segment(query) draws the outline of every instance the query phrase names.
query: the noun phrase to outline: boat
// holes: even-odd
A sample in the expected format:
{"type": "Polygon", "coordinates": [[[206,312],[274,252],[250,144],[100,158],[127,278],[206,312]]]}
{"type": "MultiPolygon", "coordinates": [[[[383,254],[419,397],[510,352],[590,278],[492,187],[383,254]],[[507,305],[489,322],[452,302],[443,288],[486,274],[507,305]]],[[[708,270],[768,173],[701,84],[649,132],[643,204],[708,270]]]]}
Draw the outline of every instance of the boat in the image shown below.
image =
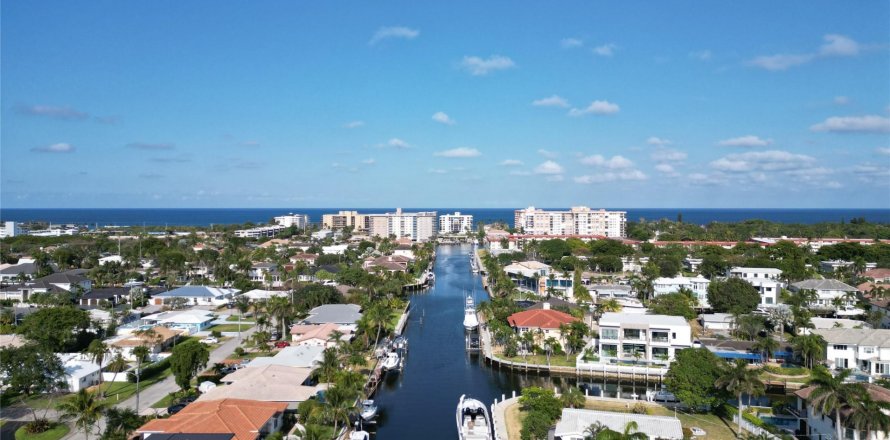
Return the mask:
{"type": "Polygon", "coordinates": [[[378,407],[372,399],[362,401],[360,409],[360,416],[364,422],[369,422],[373,420],[377,417],[378,413],[378,407]]]}
{"type": "Polygon", "coordinates": [[[358,430],[351,432],[349,436],[349,440],[370,440],[370,435],[368,432],[361,430],[358,430]]]}
{"type": "Polygon", "coordinates": [[[397,350],[407,350],[408,346],[408,342],[406,337],[402,336],[398,336],[400,337],[395,338],[392,343],[392,347],[397,350]]]}
{"type": "Polygon", "coordinates": [[[473,331],[478,327],[479,323],[475,307],[475,304],[472,296],[468,295],[465,302],[465,314],[463,324],[467,331],[473,331]]]}
{"type": "Polygon", "coordinates": [[[480,401],[476,399],[466,397],[466,395],[462,395],[458,403],[456,413],[456,421],[459,440],[492,440],[491,418],[485,405],[480,401]]]}
{"type": "Polygon", "coordinates": [[[384,371],[398,371],[401,367],[401,357],[398,353],[394,351],[389,351],[386,355],[382,362],[382,367],[384,371]]]}

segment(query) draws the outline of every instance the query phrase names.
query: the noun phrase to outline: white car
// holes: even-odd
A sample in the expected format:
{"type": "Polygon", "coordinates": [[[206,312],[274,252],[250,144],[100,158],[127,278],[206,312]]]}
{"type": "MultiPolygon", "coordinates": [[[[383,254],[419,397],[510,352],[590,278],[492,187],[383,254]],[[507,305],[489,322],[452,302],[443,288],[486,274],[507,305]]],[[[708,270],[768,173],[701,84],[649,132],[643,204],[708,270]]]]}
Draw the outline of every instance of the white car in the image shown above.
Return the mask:
{"type": "Polygon", "coordinates": [[[706,436],[706,431],[698,427],[692,427],[691,430],[692,435],[696,437],[702,437],[706,436]]]}
{"type": "Polygon", "coordinates": [[[200,340],[199,342],[206,344],[214,344],[219,343],[219,342],[218,338],[212,336],[208,336],[200,340]]]}

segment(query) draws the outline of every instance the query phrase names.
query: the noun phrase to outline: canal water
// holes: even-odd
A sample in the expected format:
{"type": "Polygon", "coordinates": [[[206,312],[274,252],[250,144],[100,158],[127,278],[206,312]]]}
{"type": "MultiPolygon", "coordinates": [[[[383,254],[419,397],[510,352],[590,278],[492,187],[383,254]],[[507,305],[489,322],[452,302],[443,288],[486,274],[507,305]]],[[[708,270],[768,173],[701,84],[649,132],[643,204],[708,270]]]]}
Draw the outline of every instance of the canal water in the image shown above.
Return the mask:
{"type": "MultiPolygon", "coordinates": [[[[463,317],[464,295],[468,292],[475,292],[477,303],[488,299],[481,283],[481,277],[471,272],[469,254],[473,247],[469,245],[446,245],[437,247],[437,257],[434,268],[436,281],[433,287],[411,297],[411,312],[405,335],[408,339],[409,351],[401,374],[386,376],[374,398],[383,410],[375,433],[377,439],[420,439],[427,440],[456,438],[455,410],[461,394],[466,394],[489,404],[503,395],[509,396],[527,386],[564,387],[583,385],[597,394],[601,388],[605,395],[614,397],[619,391],[624,398],[634,393],[645,396],[646,386],[640,383],[619,384],[596,379],[580,384],[574,378],[552,377],[520,373],[488,366],[480,354],[468,354],[465,349],[465,335],[462,323],[463,317]]],[[[658,385],[649,384],[650,389],[658,385]]]]}

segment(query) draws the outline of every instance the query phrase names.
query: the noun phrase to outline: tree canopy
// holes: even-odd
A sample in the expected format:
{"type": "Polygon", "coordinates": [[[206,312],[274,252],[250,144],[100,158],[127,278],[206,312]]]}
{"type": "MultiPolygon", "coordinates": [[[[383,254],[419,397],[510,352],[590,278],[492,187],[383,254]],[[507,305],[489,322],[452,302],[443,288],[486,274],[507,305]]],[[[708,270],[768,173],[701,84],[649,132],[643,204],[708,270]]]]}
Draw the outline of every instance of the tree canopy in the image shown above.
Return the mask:
{"type": "Polygon", "coordinates": [[[190,341],[177,345],[173,350],[170,359],[170,366],[175,378],[177,385],[183,390],[189,390],[191,379],[206,366],[209,359],[209,352],[205,345],[195,341],[190,341]]]}
{"type": "Polygon", "coordinates": [[[739,278],[730,278],[725,280],[712,280],[708,287],[707,292],[708,301],[715,312],[722,313],[728,313],[747,314],[755,310],[760,303],[760,295],[757,289],[748,282],[739,278]]]}
{"type": "Polygon", "coordinates": [[[89,343],[86,331],[90,326],[90,318],[87,312],[71,306],[42,308],[27,316],[17,328],[17,332],[27,339],[35,342],[42,347],[53,352],[73,352],[78,351],[89,343]]]}
{"type": "Polygon", "coordinates": [[[689,407],[695,409],[710,407],[714,407],[723,402],[722,396],[715,386],[716,381],[722,374],[722,368],[723,362],[715,355],[705,348],[689,348],[678,351],[665,378],[665,383],[668,389],[682,402],[689,407]]]}

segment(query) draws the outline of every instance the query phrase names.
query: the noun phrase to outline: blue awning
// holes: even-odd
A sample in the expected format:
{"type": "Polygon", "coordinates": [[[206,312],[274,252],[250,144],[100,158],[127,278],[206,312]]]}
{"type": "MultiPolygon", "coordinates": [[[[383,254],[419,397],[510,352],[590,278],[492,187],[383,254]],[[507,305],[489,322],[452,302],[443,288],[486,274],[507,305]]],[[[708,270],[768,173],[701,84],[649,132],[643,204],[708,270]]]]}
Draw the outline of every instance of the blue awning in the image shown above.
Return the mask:
{"type": "Polygon", "coordinates": [[[739,359],[758,360],[762,360],[762,356],[756,354],[750,353],[728,352],[714,352],[714,354],[721,358],[730,359],[739,359]]]}

